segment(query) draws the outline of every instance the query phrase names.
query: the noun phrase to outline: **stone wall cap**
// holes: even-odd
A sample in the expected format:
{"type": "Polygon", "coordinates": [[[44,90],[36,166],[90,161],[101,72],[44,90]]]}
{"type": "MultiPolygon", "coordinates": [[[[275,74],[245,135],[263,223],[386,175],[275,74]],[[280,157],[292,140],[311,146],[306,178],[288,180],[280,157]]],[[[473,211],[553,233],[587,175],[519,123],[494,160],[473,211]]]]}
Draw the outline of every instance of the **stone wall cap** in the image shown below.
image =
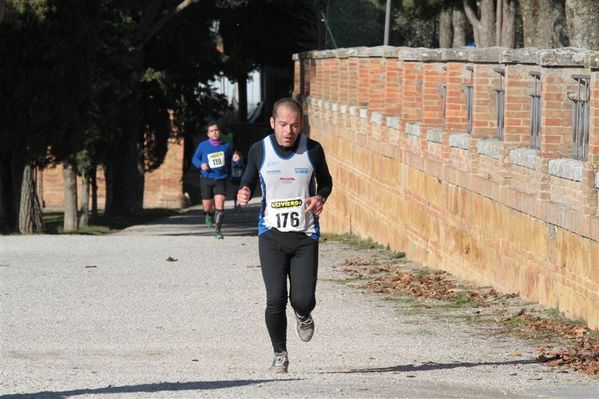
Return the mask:
{"type": "Polygon", "coordinates": [[[599,69],[599,51],[590,51],[585,55],[585,59],[584,64],[586,68],[595,69],[599,69]]]}
{"type": "Polygon", "coordinates": [[[502,58],[503,54],[507,49],[503,47],[487,47],[489,48],[476,49],[472,50],[469,54],[469,61],[475,63],[500,63],[502,58]]]}
{"type": "Polygon", "coordinates": [[[584,66],[585,57],[589,51],[581,48],[567,47],[554,49],[542,50],[539,53],[539,65],[549,67],[553,66],[560,67],[579,67],[584,66]]]}
{"type": "Polygon", "coordinates": [[[375,47],[368,47],[369,58],[370,57],[381,57],[381,58],[385,57],[385,53],[388,48],[390,48],[390,46],[377,46],[375,47]]]}
{"type": "Polygon", "coordinates": [[[468,62],[470,57],[470,52],[472,52],[474,48],[447,48],[441,50],[442,54],[442,61],[459,61],[468,62]]]}
{"type": "Polygon", "coordinates": [[[527,48],[523,48],[515,49],[508,48],[503,52],[501,57],[500,62],[504,63],[525,64],[537,64],[540,50],[538,48],[531,47],[527,48]]]}
{"type": "Polygon", "coordinates": [[[422,56],[422,61],[427,62],[439,62],[443,60],[443,54],[442,49],[433,49],[423,48],[422,51],[421,58],[422,56]]]}
{"type": "Polygon", "coordinates": [[[420,48],[402,47],[400,50],[399,55],[399,59],[403,61],[422,61],[422,54],[424,49],[420,48]]]}
{"type": "Polygon", "coordinates": [[[352,57],[361,58],[366,58],[371,57],[371,48],[367,47],[352,47],[354,48],[349,48],[347,49],[348,53],[348,56],[352,57]]]}

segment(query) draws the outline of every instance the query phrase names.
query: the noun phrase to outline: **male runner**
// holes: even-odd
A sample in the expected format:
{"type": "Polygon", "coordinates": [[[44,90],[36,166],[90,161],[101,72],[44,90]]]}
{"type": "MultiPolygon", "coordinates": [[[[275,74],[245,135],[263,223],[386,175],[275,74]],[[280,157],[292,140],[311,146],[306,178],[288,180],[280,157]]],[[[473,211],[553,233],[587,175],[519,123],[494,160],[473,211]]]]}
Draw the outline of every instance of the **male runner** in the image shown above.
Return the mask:
{"type": "Polygon", "coordinates": [[[221,130],[217,122],[212,122],[207,125],[207,131],[208,139],[199,144],[192,159],[192,163],[197,167],[201,169],[201,186],[202,202],[205,219],[206,224],[211,228],[213,224],[213,214],[212,207],[215,206],[215,212],[216,230],[215,235],[218,240],[223,238],[221,231],[224,215],[224,207],[226,192],[226,180],[229,174],[232,152],[229,144],[221,140],[221,130]]]}
{"type": "Polygon", "coordinates": [[[274,351],[274,359],[270,370],[277,373],[286,373],[289,365],[286,343],[286,332],[287,279],[289,279],[289,299],[296,316],[296,331],[300,339],[306,342],[311,340],[314,330],[314,322],[311,315],[316,303],[315,294],[318,265],[319,215],[327,198],[332,190],[332,180],[321,145],[301,133],[303,114],[301,104],[291,98],[284,98],[277,101],[274,105],[270,124],[274,132],[250,148],[246,171],[242,178],[237,196],[238,205],[246,206],[251,196],[251,191],[259,180],[263,194],[259,219],[259,254],[267,298],[265,320],[274,351]]]}

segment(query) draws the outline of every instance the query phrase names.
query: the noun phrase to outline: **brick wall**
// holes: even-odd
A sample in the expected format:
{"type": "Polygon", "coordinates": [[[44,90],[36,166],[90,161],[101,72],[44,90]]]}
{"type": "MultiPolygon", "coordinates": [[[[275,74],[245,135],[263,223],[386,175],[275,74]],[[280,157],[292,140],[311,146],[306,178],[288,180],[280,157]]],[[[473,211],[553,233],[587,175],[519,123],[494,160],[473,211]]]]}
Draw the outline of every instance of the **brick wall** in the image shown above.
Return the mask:
{"type": "Polygon", "coordinates": [[[592,328],[599,328],[599,75],[599,53],[566,48],[556,50],[460,49],[441,50],[379,47],[304,53],[293,56],[299,71],[300,62],[311,65],[309,75],[300,79],[304,84],[294,92],[305,103],[310,135],[323,144],[336,187],[321,218],[324,231],[355,234],[373,239],[432,267],[447,270],[463,278],[511,292],[558,309],[572,317],[585,319],[592,328]],[[587,160],[572,159],[572,104],[567,95],[578,87],[572,75],[590,76],[589,129],[590,134],[587,160]],[[541,148],[530,148],[530,97],[535,85],[535,73],[540,74],[541,115],[541,148]],[[503,138],[497,136],[498,119],[495,92],[499,87],[505,91],[505,112],[503,138]],[[472,117],[469,131],[466,85],[472,85],[472,117]]]}
{"type": "MultiPolygon", "coordinates": [[[[179,208],[185,205],[182,189],[183,165],[183,142],[173,139],[169,141],[167,154],[163,163],[160,168],[145,175],[143,208],[179,208]]],[[[38,194],[45,207],[45,211],[62,211],[64,200],[63,167],[58,167],[37,171],[38,181],[38,194]]],[[[99,167],[97,171],[98,197],[98,208],[104,209],[106,188],[103,168],[99,167]]],[[[78,195],[79,206],[81,206],[81,193],[79,190],[78,195]]],[[[82,186],[81,181],[78,177],[78,191],[82,186]]]]}

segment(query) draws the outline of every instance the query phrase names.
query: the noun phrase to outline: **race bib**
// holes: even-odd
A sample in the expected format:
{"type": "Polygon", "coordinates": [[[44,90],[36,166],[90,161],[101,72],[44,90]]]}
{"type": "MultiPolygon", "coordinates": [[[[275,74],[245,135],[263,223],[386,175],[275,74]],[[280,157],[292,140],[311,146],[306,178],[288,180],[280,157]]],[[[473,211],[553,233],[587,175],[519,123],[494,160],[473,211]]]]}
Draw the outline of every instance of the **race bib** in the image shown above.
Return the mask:
{"type": "Polygon", "coordinates": [[[208,154],[208,164],[211,169],[215,169],[220,168],[225,166],[225,156],[223,151],[219,151],[221,152],[217,152],[208,154]]]}
{"type": "Polygon", "coordinates": [[[283,232],[290,231],[304,231],[306,220],[305,205],[303,199],[295,198],[297,199],[279,200],[268,201],[267,224],[283,232]]]}

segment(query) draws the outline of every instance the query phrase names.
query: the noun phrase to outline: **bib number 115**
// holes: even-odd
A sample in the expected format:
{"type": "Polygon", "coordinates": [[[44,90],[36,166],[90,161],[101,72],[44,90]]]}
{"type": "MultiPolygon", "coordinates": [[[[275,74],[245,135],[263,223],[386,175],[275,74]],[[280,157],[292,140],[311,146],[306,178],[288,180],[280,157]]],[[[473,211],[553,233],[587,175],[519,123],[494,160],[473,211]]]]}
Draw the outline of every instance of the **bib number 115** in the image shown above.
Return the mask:
{"type": "Polygon", "coordinates": [[[298,227],[300,224],[299,212],[289,212],[287,213],[279,213],[276,215],[277,219],[277,228],[287,228],[288,224],[292,227],[298,227]]]}

